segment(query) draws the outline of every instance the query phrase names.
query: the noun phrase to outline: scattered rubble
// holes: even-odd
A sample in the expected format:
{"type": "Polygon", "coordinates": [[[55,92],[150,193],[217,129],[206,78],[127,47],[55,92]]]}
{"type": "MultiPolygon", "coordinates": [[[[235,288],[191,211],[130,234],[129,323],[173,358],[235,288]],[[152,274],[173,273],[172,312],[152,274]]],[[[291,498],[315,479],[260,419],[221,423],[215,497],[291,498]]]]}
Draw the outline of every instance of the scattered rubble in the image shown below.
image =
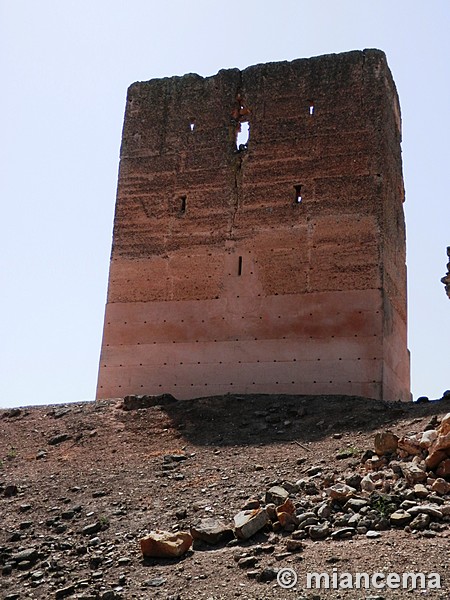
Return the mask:
{"type": "MultiPolygon", "coordinates": [[[[346,480],[355,483],[355,488],[341,480],[328,487],[320,484],[315,498],[308,499],[300,492],[306,482],[305,478],[293,484],[287,481],[273,486],[259,495],[264,501],[254,498],[248,500],[245,508],[234,516],[234,533],[237,539],[248,540],[262,530],[300,534],[294,539],[288,539],[286,546],[290,553],[304,547],[299,540],[308,538],[314,541],[330,538],[336,540],[350,538],[358,534],[376,538],[378,532],[393,527],[401,527],[410,532],[427,530],[432,523],[437,530],[447,526],[448,521],[443,517],[450,512],[450,497],[444,498],[450,486],[446,479],[450,474],[445,468],[450,459],[450,412],[443,417],[438,428],[400,437],[388,430],[377,433],[374,438],[375,454],[369,449],[363,456],[354,473],[346,473],[346,480]],[[434,466],[434,472],[426,461],[434,466]]],[[[190,528],[193,537],[211,544],[218,544],[230,530],[219,521],[211,517],[190,528]]],[[[322,467],[310,467],[305,474],[314,480],[316,485],[324,482],[322,467]]],[[[241,568],[254,568],[257,561],[250,557],[242,557],[238,563],[241,568]]]]}
{"type": "Polygon", "coordinates": [[[199,540],[207,544],[214,545],[221,543],[221,542],[230,540],[233,536],[233,531],[231,527],[227,525],[222,521],[214,517],[209,517],[200,520],[190,526],[190,534],[194,540],[199,540]]]}

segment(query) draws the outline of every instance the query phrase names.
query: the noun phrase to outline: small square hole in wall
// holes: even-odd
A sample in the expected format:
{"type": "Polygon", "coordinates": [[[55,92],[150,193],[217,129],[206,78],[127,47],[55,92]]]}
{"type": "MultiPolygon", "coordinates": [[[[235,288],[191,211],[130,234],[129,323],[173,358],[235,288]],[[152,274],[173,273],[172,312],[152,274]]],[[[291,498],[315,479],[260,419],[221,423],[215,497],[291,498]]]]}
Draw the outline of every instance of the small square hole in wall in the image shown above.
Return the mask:
{"type": "Polygon", "coordinates": [[[295,184],[294,187],[295,192],[294,201],[295,204],[300,204],[302,201],[302,192],[301,194],[302,185],[300,184],[295,184]]]}

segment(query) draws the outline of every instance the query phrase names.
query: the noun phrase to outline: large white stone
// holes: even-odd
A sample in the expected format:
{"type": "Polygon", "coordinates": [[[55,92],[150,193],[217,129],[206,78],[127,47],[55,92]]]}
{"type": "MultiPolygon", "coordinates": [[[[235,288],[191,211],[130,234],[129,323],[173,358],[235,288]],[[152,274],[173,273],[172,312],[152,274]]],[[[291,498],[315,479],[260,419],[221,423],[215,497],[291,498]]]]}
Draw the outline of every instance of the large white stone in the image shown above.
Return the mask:
{"type": "Polygon", "coordinates": [[[240,511],[234,518],[235,530],[236,537],[242,539],[247,539],[251,537],[265,526],[269,521],[268,515],[265,509],[258,508],[260,509],[240,511]]]}

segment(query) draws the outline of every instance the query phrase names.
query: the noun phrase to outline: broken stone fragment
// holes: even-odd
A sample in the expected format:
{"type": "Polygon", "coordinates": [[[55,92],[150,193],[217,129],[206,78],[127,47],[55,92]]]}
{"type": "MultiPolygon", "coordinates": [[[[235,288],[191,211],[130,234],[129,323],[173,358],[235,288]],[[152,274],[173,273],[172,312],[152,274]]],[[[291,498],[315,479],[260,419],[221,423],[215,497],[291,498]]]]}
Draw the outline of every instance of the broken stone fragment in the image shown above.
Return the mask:
{"type": "Polygon", "coordinates": [[[250,510],[255,509],[260,507],[260,503],[258,499],[253,497],[250,497],[245,503],[242,508],[242,510],[250,510]]]}
{"type": "Polygon", "coordinates": [[[369,471],[377,471],[386,465],[386,459],[377,455],[373,455],[372,457],[366,460],[365,465],[366,469],[369,471]]]}
{"type": "Polygon", "coordinates": [[[380,432],[375,435],[374,443],[375,447],[375,451],[378,456],[382,456],[394,453],[397,450],[399,437],[389,431],[384,432],[380,432]]]}
{"type": "Polygon", "coordinates": [[[372,530],[368,530],[365,535],[366,535],[367,538],[371,539],[375,539],[381,537],[381,533],[378,531],[372,530]]]}
{"type": "Polygon", "coordinates": [[[308,529],[308,533],[311,539],[315,541],[326,539],[330,533],[329,524],[325,523],[320,525],[311,525],[308,529]]]}
{"type": "Polygon", "coordinates": [[[165,531],[152,531],[148,536],[141,538],[140,543],[141,550],[144,557],[167,558],[175,558],[181,556],[187,552],[192,545],[193,539],[190,533],[182,532],[173,533],[165,531]]]}
{"type": "Polygon", "coordinates": [[[321,504],[317,509],[317,516],[322,519],[327,519],[330,517],[331,513],[331,508],[327,501],[326,503],[321,504]]]}
{"type": "Polygon", "coordinates": [[[414,437],[403,437],[398,440],[398,448],[404,451],[407,455],[422,455],[422,450],[419,441],[414,437]]]}
{"type": "Polygon", "coordinates": [[[98,532],[102,530],[102,523],[99,521],[94,522],[96,523],[89,524],[82,528],[81,533],[84,535],[93,535],[98,532]]]}
{"type": "Polygon", "coordinates": [[[265,504],[269,504],[272,503],[276,505],[274,506],[279,506],[283,504],[288,498],[289,494],[287,490],[280,486],[274,486],[266,491],[265,498],[265,504]]]}
{"type": "Polygon", "coordinates": [[[302,552],[304,547],[303,544],[300,540],[295,539],[288,539],[286,542],[286,550],[289,552],[302,552]]]}
{"type": "Polygon", "coordinates": [[[65,441],[69,440],[71,436],[69,434],[63,433],[54,436],[48,440],[48,444],[51,445],[57,445],[64,442],[65,441]]]}
{"type": "Polygon", "coordinates": [[[295,494],[299,492],[299,488],[296,483],[289,481],[283,481],[282,485],[281,487],[286,490],[289,494],[295,494]]]}
{"type": "Polygon", "coordinates": [[[434,453],[438,451],[445,451],[450,450],[450,433],[441,434],[438,428],[438,435],[429,448],[429,452],[430,454],[434,453]]]}
{"type": "Polygon", "coordinates": [[[430,516],[424,513],[419,513],[409,524],[410,529],[413,530],[417,530],[421,531],[426,530],[430,523],[430,516]]]}
{"type": "Polygon", "coordinates": [[[188,460],[189,456],[185,454],[167,454],[169,455],[164,455],[163,460],[164,463],[171,463],[173,462],[178,463],[183,461],[188,460]]]}
{"type": "Polygon", "coordinates": [[[436,470],[436,474],[440,477],[442,478],[446,478],[450,477],[450,458],[446,458],[446,459],[442,461],[439,465],[436,470]]]}
{"type": "MultiPolygon", "coordinates": [[[[144,588],[147,587],[153,587],[157,588],[163,586],[167,581],[167,579],[163,577],[154,577],[154,578],[146,580],[142,584],[144,588]]],[[[103,600],[103,596],[102,599],[103,600]]]]}
{"type": "Polygon", "coordinates": [[[312,516],[305,518],[304,514],[302,515],[301,516],[301,521],[299,525],[299,529],[306,530],[310,526],[319,524],[319,520],[316,516],[312,516]]]}
{"type": "Polygon", "coordinates": [[[248,556],[246,557],[240,558],[237,563],[240,568],[246,569],[254,567],[257,563],[257,558],[254,556],[248,556]]]}
{"type": "Polygon", "coordinates": [[[230,540],[233,536],[232,528],[228,526],[220,520],[214,517],[207,517],[190,526],[190,532],[194,540],[199,540],[211,545],[217,544],[225,540],[230,540]]]}
{"type": "Polygon", "coordinates": [[[346,449],[339,452],[335,455],[335,458],[338,460],[344,460],[348,458],[352,458],[354,455],[354,450],[352,449],[346,449]]]}
{"type": "Polygon", "coordinates": [[[437,494],[441,495],[445,495],[450,493],[450,483],[449,483],[442,478],[438,477],[433,483],[431,487],[431,490],[437,494]]]}
{"type": "Polygon", "coordinates": [[[343,483],[338,483],[325,490],[331,499],[339,501],[347,500],[356,493],[356,489],[343,483]]]}
{"type": "Polygon", "coordinates": [[[278,569],[276,569],[272,567],[265,567],[256,577],[259,582],[268,582],[272,581],[277,578],[278,573],[278,569]]]}
{"type": "Polygon", "coordinates": [[[301,491],[305,493],[307,495],[314,495],[312,496],[319,494],[319,490],[313,479],[307,478],[305,479],[301,479],[296,482],[296,483],[301,491]]]}
{"type": "Polygon", "coordinates": [[[320,473],[323,471],[323,467],[321,466],[313,466],[308,469],[307,468],[306,474],[310,477],[311,477],[320,473]]]}
{"type": "Polygon", "coordinates": [[[413,483],[420,482],[424,481],[427,477],[426,471],[415,463],[402,463],[401,468],[404,476],[408,482],[413,483]]]}
{"type": "Polygon", "coordinates": [[[354,535],[356,534],[356,529],[352,527],[343,527],[331,533],[331,538],[334,539],[346,539],[350,538],[354,535]]]}
{"type": "Polygon", "coordinates": [[[442,461],[446,459],[447,455],[445,451],[441,450],[436,450],[438,451],[431,451],[425,460],[425,463],[428,469],[434,470],[442,461]]]}
{"type": "Polygon", "coordinates": [[[450,413],[447,413],[442,419],[440,425],[438,429],[439,434],[441,435],[445,435],[450,432],[450,413]]]}
{"type": "Polygon", "coordinates": [[[368,492],[372,492],[375,488],[375,483],[370,473],[368,474],[362,478],[360,485],[362,491],[368,492]]]}
{"type": "Polygon", "coordinates": [[[418,483],[419,484],[415,484],[413,490],[416,497],[421,498],[426,498],[429,494],[429,492],[425,485],[418,483]]]}
{"type": "Polygon", "coordinates": [[[419,505],[407,509],[407,512],[413,516],[420,514],[426,514],[433,518],[440,519],[443,517],[443,513],[441,509],[435,505],[431,504],[425,504],[419,505]]]}
{"type": "Polygon", "coordinates": [[[263,528],[264,528],[269,521],[269,518],[266,510],[259,508],[260,509],[241,511],[234,517],[235,533],[236,537],[240,539],[248,539],[263,528]]]}
{"type": "Polygon", "coordinates": [[[295,506],[293,502],[288,498],[284,503],[276,508],[276,512],[278,520],[283,528],[288,528],[292,525],[294,529],[298,525],[299,521],[295,515],[295,506]]]}
{"type": "Polygon", "coordinates": [[[437,430],[431,429],[423,432],[419,443],[421,447],[426,449],[430,447],[433,442],[435,441],[438,436],[437,430]]]}
{"type": "Polygon", "coordinates": [[[28,561],[33,564],[38,558],[38,550],[34,547],[30,547],[30,548],[20,551],[16,553],[12,554],[11,559],[14,563],[19,563],[23,561],[28,561]]]}
{"type": "Polygon", "coordinates": [[[275,504],[271,503],[267,504],[266,503],[265,509],[267,513],[270,520],[274,522],[278,520],[275,504]]]}
{"type": "Polygon", "coordinates": [[[365,499],[361,498],[350,498],[345,505],[345,509],[350,509],[356,512],[360,511],[361,509],[369,504],[369,501],[365,499]]]}
{"type": "Polygon", "coordinates": [[[392,525],[401,527],[407,525],[412,521],[413,517],[410,513],[402,509],[399,509],[391,514],[390,521],[392,525]]]}
{"type": "Polygon", "coordinates": [[[316,518],[316,515],[314,511],[306,511],[306,512],[298,514],[297,517],[299,521],[299,523],[302,523],[312,518],[316,518]]]}
{"type": "Polygon", "coordinates": [[[258,569],[253,569],[255,570],[248,570],[246,573],[247,578],[252,579],[256,579],[258,576],[260,572],[258,569]]]}
{"type": "Polygon", "coordinates": [[[55,592],[55,600],[60,600],[67,597],[71,595],[75,592],[75,587],[72,583],[71,585],[67,586],[64,588],[57,589],[55,592]]]}

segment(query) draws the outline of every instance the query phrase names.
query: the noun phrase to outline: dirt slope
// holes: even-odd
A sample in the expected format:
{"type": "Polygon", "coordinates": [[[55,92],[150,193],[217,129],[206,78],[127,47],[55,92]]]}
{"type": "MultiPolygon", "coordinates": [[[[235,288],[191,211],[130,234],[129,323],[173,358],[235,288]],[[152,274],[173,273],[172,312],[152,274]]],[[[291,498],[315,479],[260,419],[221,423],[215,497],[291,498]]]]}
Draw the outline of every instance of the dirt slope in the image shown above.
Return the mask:
{"type": "MultiPolygon", "coordinates": [[[[230,522],[251,496],[262,500],[269,486],[308,478],[311,467],[320,467],[319,480],[333,484],[361,468],[361,454],[373,446],[374,433],[388,429],[400,435],[423,431],[435,414],[438,421],[450,410],[450,400],[421,405],[389,404],[360,398],[281,396],[229,396],[171,403],[138,410],[124,411],[120,400],[27,408],[0,412],[0,569],[0,597],[9,600],[26,598],[141,599],[230,599],[369,598],[409,598],[425,591],[359,589],[306,589],[306,572],[329,572],[439,572],[443,589],[425,593],[434,598],[449,598],[449,517],[434,528],[411,534],[402,528],[383,530],[374,539],[360,532],[349,539],[303,540],[303,552],[286,552],[285,542],[291,533],[262,531],[248,541],[197,547],[178,560],[143,560],[138,541],[152,529],[189,530],[190,523],[212,514],[230,522]],[[288,567],[297,570],[298,582],[294,589],[282,589],[274,578],[266,582],[256,579],[265,567],[276,569],[288,567]],[[235,559],[254,556],[254,568],[240,568],[235,559]],[[163,457],[183,455],[183,461],[163,457]]],[[[297,505],[314,501],[299,490],[291,494],[297,505]]]]}

